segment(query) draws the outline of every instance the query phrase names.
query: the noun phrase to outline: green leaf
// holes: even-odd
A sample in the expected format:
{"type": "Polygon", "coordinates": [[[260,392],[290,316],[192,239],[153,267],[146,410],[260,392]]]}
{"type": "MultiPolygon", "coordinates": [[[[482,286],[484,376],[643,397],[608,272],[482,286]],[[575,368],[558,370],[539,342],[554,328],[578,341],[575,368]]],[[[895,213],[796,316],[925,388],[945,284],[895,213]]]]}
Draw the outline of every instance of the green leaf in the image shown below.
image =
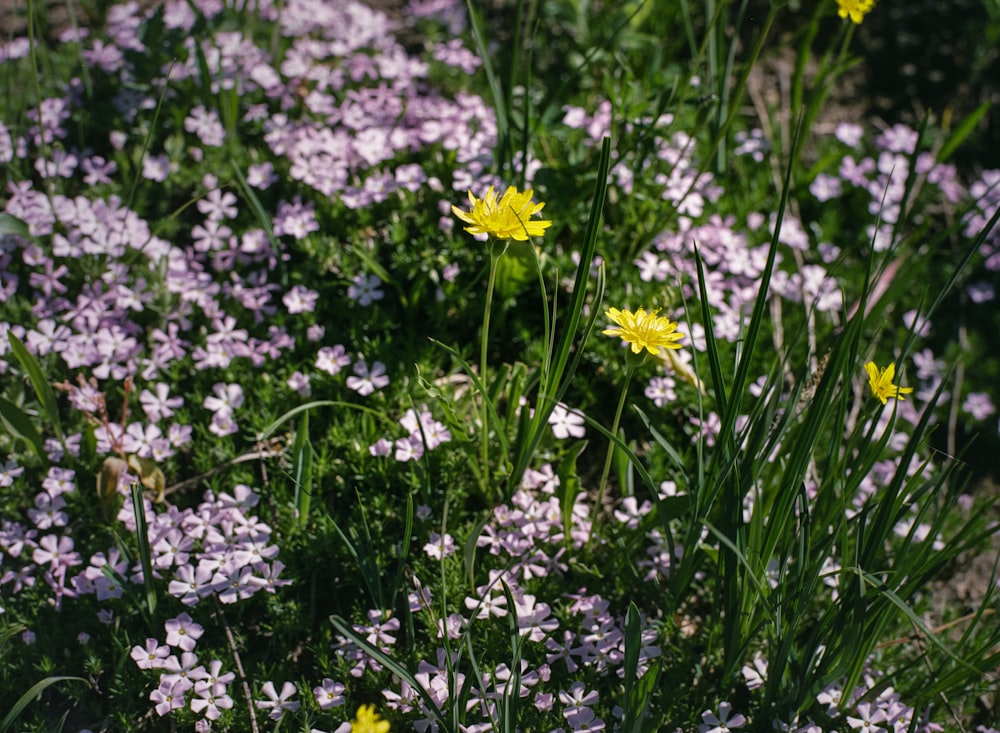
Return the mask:
{"type": "Polygon", "coordinates": [[[14,721],[23,710],[34,700],[39,697],[44,690],[53,685],[65,681],[78,681],[88,685],[87,679],[71,676],[52,676],[44,679],[35,684],[20,697],[0,723],[0,733],[5,733],[11,726],[14,721]]]}
{"type": "Polygon", "coordinates": [[[30,237],[30,231],[28,225],[22,220],[7,213],[0,212],[0,235],[16,235],[26,237],[30,237]]]}
{"type": "Polygon", "coordinates": [[[984,102],[971,113],[962,120],[942,146],[937,155],[937,162],[943,162],[949,158],[954,152],[974,130],[990,107],[990,102],[984,102]]]}
{"type": "Polygon", "coordinates": [[[12,351],[31,381],[33,388],[46,417],[61,441],[63,437],[62,429],[54,393],[49,383],[45,378],[40,366],[34,357],[12,331],[8,331],[8,338],[12,351]]]}
{"type": "Polygon", "coordinates": [[[48,464],[48,459],[44,449],[44,442],[28,416],[16,405],[5,398],[0,397],[0,417],[10,433],[17,438],[24,440],[44,463],[48,464]]]}
{"type": "Polygon", "coordinates": [[[300,527],[307,524],[312,494],[312,465],[313,451],[309,436],[309,412],[305,411],[296,433],[292,451],[293,471],[293,478],[295,486],[295,503],[297,514],[297,520],[300,527]]]}
{"type": "Polygon", "coordinates": [[[157,604],[156,589],[152,566],[151,551],[148,535],[148,527],[145,514],[144,499],[140,484],[136,482],[131,485],[131,498],[136,524],[136,536],[140,561],[143,575],[143,583],[146,595],[146,608],[150,624],[155,616],[157,604]]]}

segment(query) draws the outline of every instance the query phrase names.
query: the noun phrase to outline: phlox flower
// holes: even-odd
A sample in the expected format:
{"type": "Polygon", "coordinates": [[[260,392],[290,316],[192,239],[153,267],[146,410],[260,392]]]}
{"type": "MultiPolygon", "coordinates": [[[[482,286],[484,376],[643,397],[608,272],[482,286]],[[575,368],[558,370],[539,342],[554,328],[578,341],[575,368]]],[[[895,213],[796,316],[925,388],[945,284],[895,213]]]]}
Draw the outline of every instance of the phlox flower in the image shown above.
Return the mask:
{"type": "Polygon", "coordinates": [[[24,469],[16,464],[13,460],[7,460],[0,465],[0,488],[5,488],[13,485],[14,479],[23,474],[24,469]]]}
{"type": "Polygon", "coordinates": [[[557,403],[554,407],[548,421],[554,435],[557,439],[576,438],[584,438],[586,434],[583,415],[574,410],[569,410],[563,403],[557,403]]]}
{"type": "Polygon", "coordinates": [[[344,685],[329,678],[324,678],[320,686],[314,687],[313,692],[317,703],[323,710],[333,707],[341,706],[345,703],[344,693],[345,689],[344,685]]]}
{"type": "Polygon", "coordinates": [[[857,716],[848,715],[846,718],[849,726],[854,729],[860,729],[867,733],[885,733],[886,729],[878,725],[878,723],[886,722],[887,717],[884,711],[880,708],[873,709],[872,703],[864,702],[857,705],[855,709],[857,716]]]}
{"type": "Polygon", "coordinates": [[[196,713],[204,711],[204,717],[209,720],[215,720],[222,716],[222,709],[231,709],[233,705],[233,700],[227,693],[225,685],[218,683],[212,683],[200,679],[195,685],[194,689],[196,697],[191,700],[190,709],[196,713]]]}
{"type": "Polygon", "coordinates": [[[466,211],[452,205],[452,214],[469,225],[464,230],[473,235],[488,235],[499,240],[527,241],[529,237],[543,236],[545,229],[552,225],[550,220],[532,220],[531,217],[542,210],[544,203],[534,203],[532,199],[534,192],[530,189],[520,193],[515,186],[508,187],[502,196],[498,198],[494,185],[490,186],[483,198],[479,199],[474,196],[471,190],[467,191],[471,210],[466,211]]]}
{"type": "Polygon", "coordinates": [[[73,551],[74,543],[72,539],[66,536],[58,537],[54,535],[46,535],[41,538],[33,552],[32,558],[35,563],[39,565],[49,564],[49,569],[54,575],[65,574],[66,568],[82,564],[82,560],[79,553],[73,551]]]}
{"type": "Polygon", "coordinates": [[[991,399],[987,393],[981,393],[973,392],[968,395],[961,408],[976,420],[983,420],[996,412],[996,409],[991,399]]]}
{"type": "Polygon", "coordinates": [[[184,403],[183,397],[169,397],[170,387],[164,383],[156,383],[155,388],[155,394],[148,389],[144,389],[139,397],[140,403],[148,419],[153,422],[157,422],[162,419],[172,417],[175,409],[182,407],[184,403]]]}
{"type": "Polygon", "coordinates": [[[237,384],[232,384],[216,383],[213,387],[214,396],[206,397],[203,403],[204,407],[218,414],[222,414],[231,415],[234,410],[242,406],[244,399],[244,394],[241,385],[237,384]]]}
{"type": "Polygon", "coordinates": [[[352,283],[348,288],[347,295],[350,298],[361,306],[366,307],[377,301],[382,300],[385,294],[381,289],[382,281],[376,274],[369,275],[359,274],[354,277],[352,283]]]}
{"type": "Polygon", "coordinates": [[[205,629],[195,622],[188,613],[182,612],[178,617],[165,621],[166,639],[167,645],[180,648],[188,653],[195,648],[197,639],[203,635],[205,629]]]}
{"type": "Polygon", "coordinates": [[[270,710],[269,717],[276,721],[281,719],[286,711],[295,712],[300,707],[300,703],[289,699],[297,693],[295,685],[290,682],[285,682],[280,693],[276,692],[273,682],[267,680],[262,687],[261,692],[269,699],[255,701],[256,708],[264,710],[270,710]]]}
{"type": "Polygon", "coordinates": [[[730,717],[731,711],[731,703],[724,701],[719,703],[718,716],[710,710],[706,710],[702,714],[703,723],[698,726],[699,733],[728,733],[731,729],[744,727],[748,720],[741,714],[730,717]]]}
{"type": "Polygon", "coordinates": [[[335,375],[340,372],[343,368],[350,364],[351,360],[347,355],[344,345],[338,344],[331,347],[322,347],[318,352],[315,367],[331,375],[335,375]]]}
{"type": "Polygon", "coordinates": [[[158,640],[151,638],[146,638],[145,647],[136,645],[132,649],[130,655],[140,669],[144,669],[161,668],[170,653],[169,647],[159,645],[158,640]]]}
{"type": "Polygon", "coordinates": [[[300,285],[295,285],[283,296],[282,301],[288,310],[289,314],[310,313],[314,311],[319,296],[318,292],[304,287],[300,285]]]}
{"type": "Polygon", "coordinates": [[[299,371],[295,371],[289,378],[286,383],[291,389],[303,397],[308,397],[311,393],[311,388],[309,376],[299,371]]]}
{"type": "Polygon", "coordinates": [[[426,554],[433,559],[439,560],[454,553],[456,546],[453,537],[449,534],[441,535],[435,532],[431,532],[429,536],[429,541],[424,545],[423,549],[426,554]]]}
{"type": "Polygon", "coordinates": [[[61,495],[52,496],[45,492],[40,492],[35,498],[35,508],[28,509],[28,516],[38,529],[45,530],[66,525],[68,521],[68,515],[61,510],[67,505],[61,495]]]}
{"type": "Polygon", "coordinates": [[[171,681],[166,683],[161,682],[160,686],[155,690],[150,693],[149,699],[155,703],[155,711],[161,717],[176,709],[183,708],[186,703],[184,696],[184,692],[189,688],[185,688],[182,682],[175,682],[171,681]]]}
{"type": "Polygon", "coordinates": [[[354,364],[353,370],[356,376],[348,377],[346,381],[346,386],[364,396],[372,394],[375,390],[380,389],[388,385],[390,381],[386,373],[385,364],[375,360],[370,369],[363,358],[354,364]]]}
{"type": "Polygon", "coordinates": [[[883,369],[879,369],[874,361],[865,363],[865,369],[868,375],[869,383],[872,394],[880,400],[883,405],[887,404],[887,399],[892,398],[903,400],[903,395],[911,393],[914,389],[907,387],[899,387],[892,383],[895,375],[895,364],[891,363],[883,369]]]}

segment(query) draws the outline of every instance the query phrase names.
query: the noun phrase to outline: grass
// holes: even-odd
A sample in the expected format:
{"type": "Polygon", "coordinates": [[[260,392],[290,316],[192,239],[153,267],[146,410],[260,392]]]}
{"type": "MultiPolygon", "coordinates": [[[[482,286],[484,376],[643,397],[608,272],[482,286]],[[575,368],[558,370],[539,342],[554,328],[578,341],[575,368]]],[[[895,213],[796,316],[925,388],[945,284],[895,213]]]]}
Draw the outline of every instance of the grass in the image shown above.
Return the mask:
{"type": "MultiPolygon", "coordinates": [[[[30,4],[26,33],[5,43],[0,148],[5,188],[0,225],[0,448],[0,730],[355,730],[483,731],[956,730],[990,733],[998,723],[989,690],[1000,661],[995,568],[974,601],[939,603],[934,594],[971,556],[997,556],[994,498],[984,491],[995,433],[993,333],[1000,173],[951,162],[983,136],[984,106],[957,120],[831,122],[827,107],[861,65],[856,38],[868,26],[837,18],[835,2],[804,9],[739,3],[518,3],[510,10],[413,2],[395,20],[362,4],[291,0],[280,3],[92,7],[60,36],[30,4]],[[496,237],[496,213],[480,221],[493,236],[470,236],[452,207],[466,211],[490,188],[523,190],[552,226],[526,241],[496,237]],[[678,350],[629,351],[611,329],[609,309],[652,312],[685,335],[678,350]],[[755,74],[774,57],[792,58],[792,120],[750,93],[755,74]],[[867,382],[865,364],[894,365],[899,394],[882,402],[867,382]]],[[[654,334],[641,326],[624,339],[642,348],[654,334]]]]}

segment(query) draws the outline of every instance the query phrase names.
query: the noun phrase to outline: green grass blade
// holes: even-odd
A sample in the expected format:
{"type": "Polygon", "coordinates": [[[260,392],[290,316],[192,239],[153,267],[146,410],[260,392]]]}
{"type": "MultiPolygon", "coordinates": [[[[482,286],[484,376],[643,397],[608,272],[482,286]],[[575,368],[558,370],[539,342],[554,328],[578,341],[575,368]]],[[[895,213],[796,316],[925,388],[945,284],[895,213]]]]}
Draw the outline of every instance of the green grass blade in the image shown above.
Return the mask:
{"type": "Polygon", "coordinates": [[[27,415],[16,404],[0,396],[0,418],[11,435],[26,442],[43,464],[48,464],[48,458],[44,448],[43,439],[27,415]]]}
{"type": "Polygon", "coordinates": [[[991,106],[991,102],[987,101],[980,105],[962,120],[938,151],[936,159],[939,163],[946,161],[976,128],[991,106]]]}
{"type": "Polygon", "coordinates": [[[157,605],[156,587],[154,580],[146,517],[145,513],[144,500],[141,484],[134,482],[131,487],[131,498],[136,524],[136,537],[140,562],[142,568],[146,607],[150,619],[155,618],[157,605]]]}
{"type": "Polygon", "coordinates": [[[294,501],[297,514],[297,522],[301,528],[308,523],[310,506],[313,489],[312,465],[313,451],[309,436],[309,412],[305,410],[296,432],[292,451],[293,471],[293,479],[295,491],[294,501]]]}
{"type": "Polygon", "coordinates": [[[0,723],[0,733],[4,733],[9,730],[14,721],[31,702],[39,697],[44,690],[57,683],[68,681],[74,681],[89,684],[88,680],[80,677],[70,676],[52,676],[44,679],[35,684],[18,699],[4,718],[0,723]]]}
{"type": "Polygon", "coordinates": [[[46,379],[38,362],[13,332],[9,330],[8,338],[12,352],[28,375],[37,398],[42,407],[44,415],[61,441],[63,440],[63,433],[58,409],[53,389],[46,379]]]}

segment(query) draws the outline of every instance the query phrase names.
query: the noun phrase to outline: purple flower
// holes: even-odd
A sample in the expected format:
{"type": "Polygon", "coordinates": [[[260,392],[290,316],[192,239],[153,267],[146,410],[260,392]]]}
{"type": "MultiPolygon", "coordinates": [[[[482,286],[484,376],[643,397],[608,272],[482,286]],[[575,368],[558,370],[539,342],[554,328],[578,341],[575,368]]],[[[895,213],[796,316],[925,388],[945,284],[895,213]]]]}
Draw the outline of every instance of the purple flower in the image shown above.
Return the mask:
{"type": "Polygon", "coordinates": [[[353,278],[353,283],[348,289],[348,296],[360,305],[366,307],[370,305],[374,302],[384,298],[384,292],[380,288],[382,281],[377,275],[367,275],[359,274],[353,278]]]}
{"type": "Polygon", "coordinates": [[[176,709],[184,708],[186,702],[184,694],[191,687],[185,687],[183,682],[177,681],[161,682],[160,686],[155,690],[150,693],[149,699],[155,703],[155,711],[161,717],[176,709]]]}
{"type": "Polygon", "coordinates": [[[350,364],[351,361],[343,345],[338,344],[332,347],[324,347],[320,349],[317,355],[316,368],[329,374],[334,375],[340,372],[342,368],[350,364]]]}
{"type": "Polygon", "coordinates": [[[165,621],[166,639],[166,645],[180,648],[186,652],[190,652],[195,648],[197,639],[203,635],[205,629],[200,625],[195,623],[189,614],[183,612],[178,617],[165,621]]]}
{"type": "Polygon", "coordinates": [[[216,112],[212,110],[207,110],[203,105],[197,105],[191,112],[184,122],[185,129],[192,134],[196,134],[204,145],[212,147],[220,147],[224,141],[225,132],[216,112]]]}
{"type": "Polygon", "coordinates": [[[270,710],[269,717],[276,721],[281,719],[286,711],[294,712],[299,709],[301,703],[288,699],[297,693],[295,685],[290,682],[284,682],[280,694],[276,690],[273,682],[267,680],[262,687],[261,692],[269,699],[255,701],[256,708],[264,710],[270,710]]]}
{"type": "Polygon", "coordinates": [[[296,285],[287,293],[283,296],[282,300],[288,310],[289,314],[310,313],[314,311],[318,297],[318,293],[300,285],[296,285]]]}
{"type": "Polygon", "coordinates": [[[364,396],[372,394],[375,390],[380,389],[388,385],[390,380],[386,373],[386,367],[381,361],[375,361],[370,368],[362,357],[352,368],[356,376],[348,377],[346,383],[349,388],[364,396]]]}
{"type": "Polygon", "coordinates": [[[146,638],[145,647],[136,645],[132,649],[130,655],[140,669],[146,669],[159,668],[163,667],[164,662],[170,653],[169,647],[159,645],[158,640],[151,638],[146,638]]]}
{"type": "Polygon", "coordinates": [[[317,704],[324,710],[342,705],[345,703],[344,693],[345,689],[344,685],[329,678],[324,678],[320,686],[315,687],[313,691],[317,704]]]}
{"type": "Polygon", "coordinates": [[[961,408],[976,420],[983,420],[996,412],[996,409],[988,393],[976,392],[968,394],[961,408]]]}
{"type": "Polygon", "coordinates": [[[740,728],[746,726],[747,720],[744,716],[740,714],[730,717],[731,709],[731,703],[723,701],[719,703],[718,716],[712,710],[707,710],[702,713],[702,717],[703,723],[698,726],[699,733],[726,733],[735,728],[740,728]]]}
{"type": "Polygon", "coordinates": [[[556,403],[548,420],[548,424],[552,427],[553,435],[559,440],[571,437],[581,439],[585,437],[584,417],[577,411],[568,409],[563,403],[556,403]]]}

